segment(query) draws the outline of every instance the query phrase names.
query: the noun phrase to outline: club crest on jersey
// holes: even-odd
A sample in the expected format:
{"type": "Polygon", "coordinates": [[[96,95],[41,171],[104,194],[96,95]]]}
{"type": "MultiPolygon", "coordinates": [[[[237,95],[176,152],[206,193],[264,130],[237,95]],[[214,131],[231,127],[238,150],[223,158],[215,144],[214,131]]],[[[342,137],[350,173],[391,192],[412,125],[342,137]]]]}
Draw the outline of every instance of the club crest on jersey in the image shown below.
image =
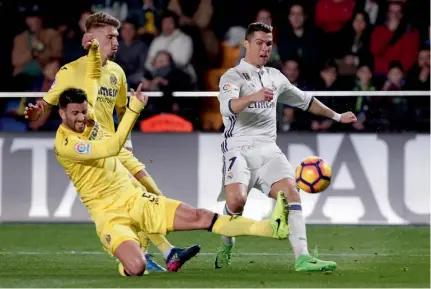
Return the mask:
{"type": "Polygon", "coordinates": [[[233,178],[233,172],[231,171],[229,171],[226,176],[226,178],[230,180],[231,179],[233,178]]]}
{"type": "Polygon", "coordinates": [[[106,234],[105,237],[106,242],[109,246],[111,242],[111,235],[110,234],[106,234]]]}
{"type": "Polygon", "coordinates": [[[224,84],[222,88],[222,90],[224,93],[232,91],[232,85],[230,84],[224,84]]]}
{"type": "Polygon", "coordinates": [[[91,144],[89,143],[80,142],[76,144],[75,147],[76,152],[80,154],[89,154],[91,151],[91,144]]]}
{"type": "Polygon", "coordinates": [[[110,81],[113,86],[116,86],[117,84],[117,77],[116,79],[115,75],[111,75],[110,77],[110,81]]]}

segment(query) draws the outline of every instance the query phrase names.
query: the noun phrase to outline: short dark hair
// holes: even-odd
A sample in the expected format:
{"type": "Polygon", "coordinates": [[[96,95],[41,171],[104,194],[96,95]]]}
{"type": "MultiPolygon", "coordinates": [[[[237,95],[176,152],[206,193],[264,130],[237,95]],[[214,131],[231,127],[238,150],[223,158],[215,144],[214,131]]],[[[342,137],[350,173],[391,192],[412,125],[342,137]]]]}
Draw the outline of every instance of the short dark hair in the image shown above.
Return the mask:
{"type": "Polygon", "coordinates": [[[80,104],[85,102],[86,100],[87,102],[87,96],[84,90],[77,88],[67,88],[60,94],[59,101],[59,107],[62,108],[66,108],[68,104],[72,103],[76,103],[80,104]]]}
{"type": "Polygon", "coordinates": [[[99,12],[93,14],[88,17],[85,24],[86,32],[94,28],[97,28],[107,26],[113,26],[117,29],[119,29],[121,25],[121,23],[118,19],[111,15],[105,12],[99,12]]]}
{"type": "Polygon", "coordinates": [[[390,70],[394,68],[398,68],[399,69],[403,72],[404,72],[404,68],[400,61],[393,60],[395,61],[391,61],[388,66],[388,70],[390,70]]]}
{"type": "Polygon", "coordinates": [[[161,15],[160,19],[160,23],[166,18],[172,18],[174,22],[176,28],[180,27],[179,26],[179,18],[178,14],[171,10],[167,10],[161,15]]]}
{"type": "Polygon", "coordinates": [[[259,32],[272,33],[273,28],[271,26],[261,22],[255,22],[250,24],[249,24],[246,30],[246,32],[245,39],[249,41],[253,36],[255,32],[259,32]]]}

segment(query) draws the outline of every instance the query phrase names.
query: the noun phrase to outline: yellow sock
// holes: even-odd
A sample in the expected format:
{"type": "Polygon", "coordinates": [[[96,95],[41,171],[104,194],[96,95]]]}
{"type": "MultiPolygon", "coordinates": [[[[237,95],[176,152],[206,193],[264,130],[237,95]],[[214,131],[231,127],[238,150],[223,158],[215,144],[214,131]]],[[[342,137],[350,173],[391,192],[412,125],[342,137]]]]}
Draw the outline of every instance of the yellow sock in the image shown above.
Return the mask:
{"type": "Polygon", "coordinates": [[[158,195],[163,195],[154,180],[150,175],[148,175],[143,177],[138,180],[147,190],[150,193],[158,195]]]}
{"type": "Polygon", "coordinates": [[[167,259],[173,247],[163,234],[148,234],[149,237],[151,241],[158,249],[163,255],[164,259],[167,259]]]}
{"type": "Polygon", "coordinates": [[[266,220],[262,221],[258,221],[247,218],[240,216],[235,217],[227,216],[219,216],[212,228],[212,232],[222,235],[230,237],[241,236],[252,236],[273,237],[273,230],[270,222],[266,220]]]}

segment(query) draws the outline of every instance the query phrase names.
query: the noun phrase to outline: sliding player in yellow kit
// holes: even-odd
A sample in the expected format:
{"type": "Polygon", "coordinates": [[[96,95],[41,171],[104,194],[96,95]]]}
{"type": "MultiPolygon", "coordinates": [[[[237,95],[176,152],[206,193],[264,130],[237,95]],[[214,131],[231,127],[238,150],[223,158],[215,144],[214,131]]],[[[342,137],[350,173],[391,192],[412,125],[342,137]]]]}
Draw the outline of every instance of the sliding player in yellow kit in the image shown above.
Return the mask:
{"type": "MultiPolygon", "coordinates": [[[[149,99],[141,93],[142,83],[135,93],[131,88],[131,97],[122,120],[113,137],[105,138],[105,133],[97,121],[88,119],[89,110],[88,101],[97,94],[98,81],[98,73],[92,73],[92,69],[87,69],[85,85],[86,91],[75,88],[64,89],[59,98],[60,114],[62,121],[55,138],[55,150],[57,159],[64,169],[78,191],[83,204],[87,207],[95,224],[97,233],[105,250],[120,261],[120,273],[124,276],[140,276],[146,271],[146,260],[141,249],[137,231],[143,231],[149,234],[165,234],[170,231],[205,230],[227,236],[241,236],[248,235],[284,239],[288,238],[289,228],[287,221],[287,202],[282,192],[279,192],[275,208],[269,220],[258,221],[242,217],[220,216],[216,213],[203,209],[196,209],[176,200],[148,193],[144,186],[134,184],[128,176],[129,172],[123,165],[118,155],[124,144],[141,111],[149,99]]],[[[98,43],[95,39],[90,47],[88,65],[93,67],[97,65],[98,43]]]]}
{"type": "MultiPolygon", "coordinates": [[[[100,50],[102,61],[99,69],[98,92],[88,100],[90,106],[94,109],[95,118],[103,129],[112,135],[115,131],[113,116],[114,106],[120,122],[126,110],[127,96],[127,85],[125,73],[119,65],[112,61],[118,49],[118,30],[120,23],[117,19],[106,13],[97,13],[90,16],[86,22],[87,40],[83,39],[83,44],[86,50],[94,37],[100,44],[100,50]]],[[[67,87],[83,87],[86,76],[87,55],[63,66],[57,74],[56,79],[50,90],[45,96],[42,101],[38,101],[36,105],[30,105],[26,110],[27,117],[33,121],[44,122],[49,114],[52,106],[58,105],[60,95],[67,87]]],[[[146,251],[150,240],[162,253],[169,271],[176,271],[188,260],[196,255],[200,251],[200,246],[196,245],[189,248],[174,248],[163,235],[147,235],[143,233],[139,233],[144,250],[146,251]]],[[[162,194],[152,177],[145,171],[145,166],[133,156],[130,136],[125,145],[126,149],[120,150],[119,157],[122,163],[137,180],[151,193],[158,195],[162,194]]],[[[148,271],[167,271],[155,262],[146,254],[148,271]]]]}

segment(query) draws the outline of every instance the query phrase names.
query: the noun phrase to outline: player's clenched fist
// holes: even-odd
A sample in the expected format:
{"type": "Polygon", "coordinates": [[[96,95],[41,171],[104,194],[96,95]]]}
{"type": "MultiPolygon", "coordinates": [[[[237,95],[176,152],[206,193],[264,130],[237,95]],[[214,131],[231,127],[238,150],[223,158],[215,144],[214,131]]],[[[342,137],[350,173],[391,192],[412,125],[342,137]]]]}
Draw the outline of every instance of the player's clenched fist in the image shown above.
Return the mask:
{"type": "Polygon", "coordinates": [[[348,111],[350,112],[346,112],[342,114],[341,115],[340,122],[343,123],[352,123],[357,121],[357,119],[355,115],[352,112],[348,111]]]}
{"type": "Polygon", "coordinates": [[[253,94],[253,101],[256,102],[272,101],[274,93],[272,89],[264,88],[253,94]]]}
{"type": "Polygon", "coordinates": [[[35,105],[31,104],[31,103],[26,107],[25,108],[24,114],[26,119],[29,119],[30,121],[34,121],[39,119],[43,113],[44,109],[44,106],[43,106],[41,101],[37,101],[35,105]]]}
{"type": "Polygon", "coordinates": [[[132,89],[130,89],[130,93],[132,97],[136,97],[137,98],[145,105],[147,104],[148,100],[148,96],[143,94],[141,91],[142,89],[143,84],[141,83],[140,83],[136,91],[136,92],[132,89]]]}

